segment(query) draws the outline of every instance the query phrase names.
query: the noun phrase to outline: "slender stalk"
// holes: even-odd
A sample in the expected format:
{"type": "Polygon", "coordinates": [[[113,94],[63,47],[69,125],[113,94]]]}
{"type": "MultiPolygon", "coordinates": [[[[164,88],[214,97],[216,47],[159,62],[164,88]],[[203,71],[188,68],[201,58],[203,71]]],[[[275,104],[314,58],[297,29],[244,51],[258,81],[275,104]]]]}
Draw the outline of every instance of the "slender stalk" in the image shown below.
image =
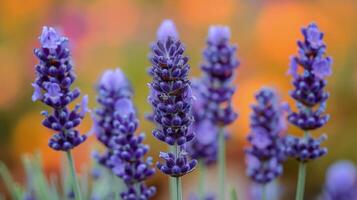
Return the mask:
{"type": "Polygon", "coordinates": [[[303,200],[304,198],[305,181],[306,171],[306,163],[301,162],[299,165],[298,184],[297,182],[297,185],[296,200],[303,200]]]}
{"type": "Polygon", "coordinates": [[[205,182],[206,172],[206,168],[205,164],[203,160],[200,160],[199,163],[199,198],[200,200],[204,200],[205,198],[205,182]]]}
{"type": "Polygon", "coordinates": [[[262,185],[262,200],[267,200],[267,184],[263,184],[265,185],[262,185]]]}
{"type": "Polygon", "coordinates": [[[72,185],[75,195],[75,199],[78,200],[82,200],[80,189],[79,183],[77,178],[75,170],[75,166],[73,158],[70,150],[69,149],[66,153],[70,170],[71,177],[72,181],[72,185]]]}
{"type": "MultiPolygon", "coordinates": [[[[169,182],[170,198],[171,200],[175,200],[176,198],[177,191],[176,190],[175,178],[173,177],[169,177],[169,182]]],[[[170,148],[169,147],[170,152],[176,152],[176,147],[174,146],[169,146],[170,148]]]]}
{"type": "MultiPolygon", "coordinates": [[[[175,190],[176,194],[175,196],[175,200],[182,200],[182,190],[181,177],[174,177],[175,190]]],[[[177,158],[179,154],[179,147],[176,143],[175,145],[174,148],[174,153],[177,158]]]]}
{"type": "MultiPolygon", "coordinates": [[[[299,164],[298,181],[297,185],[296,196],[295,200],[303,200],[304,198],[305,183],[306,175],[306,166],[307,164],[303,162],[300,162],[299,164]]],[[[306,139],[309,133],[306,130],[304,133],[304,139],[306,139]]]]}
{"type": "Polygon", "coordinates": [[[219,132],[219,150],[218,161],[219,179],[219,194],[220,200],[225,200],[225,172],[226,167],[225,148],[225,140],[223,128],[221,128],[219,132]]]}

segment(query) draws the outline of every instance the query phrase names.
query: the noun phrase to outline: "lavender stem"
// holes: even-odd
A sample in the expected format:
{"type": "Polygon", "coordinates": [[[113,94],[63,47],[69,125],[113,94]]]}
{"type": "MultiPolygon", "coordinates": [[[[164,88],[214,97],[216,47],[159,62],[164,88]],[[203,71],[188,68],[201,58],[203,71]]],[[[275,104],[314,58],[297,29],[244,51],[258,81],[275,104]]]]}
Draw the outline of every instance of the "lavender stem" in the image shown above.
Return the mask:
{"type": "Polygon", "coordinates": [[[200,160],[199,163],[199,198],[200,200],[204,200],[205,198],[205,183],[206,179],[205,181],[206,173],[206,167],[204,161],[205,160],[200,160]]]}
{"type": "Polygon", "coordinates": [[[218,161],[219,179],[219,196],[221,200],[225,200],[225,174],[226,174],[225,170],[226,166],[225,149],[225,140],[223,128],[220,128],[219,135],[219,156],[218,161]]]}
{"type": "Polygon", "coordinates": [[[70,150],[69,149],[66,153],[70,170],[71,175],[71,179],[72,185],[75,195],[75,199],[78,200],[82,200],[80,189],[79,183],[77,178],[75,170],[75,166],[73,158],[70,150]]]}
{"type": "MultiPolygon", "coordinates": [[[[176,193],[175,198],[175,200],[182,200],[182,190],[181,181],[181,177],[174,177],[174,188],[176,193]]],[[[173,152],[177,158],[179,155],[179,149],[180,147],[176,144],[175,143],[173,150],[175,151],[173,152]]]]}
{"type": "MultiPolygon", "coordinates": [[[[300,162],[299,164],[298,181],[297,185],[296,200],[303,200],[304,196],[305,185],[306,171],[306,163],[304,162],[300,162]]],[[[308,131],[305,131],[304,134],[305,141],[309,134],[308,131]]]]}
{"type": "Polygon", "coordinates": [[[267,200],[267,184],[263,184],[265,185],[262,185],[262,200],[267,200]]]}

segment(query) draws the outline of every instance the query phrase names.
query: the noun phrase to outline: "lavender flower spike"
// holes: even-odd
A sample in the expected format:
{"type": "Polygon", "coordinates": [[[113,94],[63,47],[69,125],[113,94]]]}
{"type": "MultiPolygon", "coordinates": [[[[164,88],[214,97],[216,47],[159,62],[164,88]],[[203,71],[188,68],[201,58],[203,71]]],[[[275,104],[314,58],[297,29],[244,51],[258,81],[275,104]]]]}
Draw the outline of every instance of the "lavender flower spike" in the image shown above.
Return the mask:
{"type": "Polygon", "coordinates": [[[201,79],[203,86],[200,91],[200,96],[204,99],[202,107],[202,111],[206,117],[208,119],[217,126],[220,133],[218,136],[218,158],[220,186],[220,192],[219,199],[225,199],[225,147],[224,126],[231,124],[237,117],[237,113],[234,111],[231,103],[235,88],[232,84],[236,68],[239,66],[239,62],[236,56],[236,46],[231,44],[230,43],[230,31],[228,27],[224,26],[211,26],[209,30],[206,44],[208,44],[203,53],[204,59],[201,69],[203,71],[203,75],[201,79]]]}
{"type": "Polygon", "coordinates": [[[34,93],[32,97],[32,101],[40,101],[49,106],[53,109],[52,113],[45,111],[42,112],[45,117],[43,124],[46,127],[56,132],[51,138],[48,145],[54,150],[67,151],[77,146],[86,140],[86,135],[80,135],[78,131],[75,129],[81,122],[87,110],[88,97],[84,95],[81,105],[77,104],[73,110],[68,109],[68,105],[80,96],[79,89],[71,90],[71,86],[76,79],[74,72],[71,59],[70,52],[67,46],[68,39],[62,36],[51,27],[47,27],[45,26],[39,39],[43,47],[34,49],[34,53],[39,60],[39,64],[35,65],[36,71],[36,80],[32,85],[34,88],[34,93]]]}
{"type": "Polygon", "coordinates": [[[158,163],[157,166],[162,172],[173,177],[180,177],[190,172],[196,167],[197,160],[189,160],[183,146],[194,138],[194,134],[189,127],[192,123],[193,119],[191,112],[192,98],[193,100],[190,84],[188,77],[189,70],[188,57],[183,55],[185,49],[182,43],[177,37],[178,35],[173,24],[169,21],[164,21],[158,30],[158,34],[157,42],[153,43],[150,59],[152,65],[149,70],[149,74],[154,78],[149,85],[151,93],[148,99],[153,108],[153,120],[157,125],[156,129],[153,131],[153,135],[158,139],[170,145],[175,147],[175,152],[169,153],[161,153],[160,157],[166,161],[166,164],[158,163]]]}
{"type": "Polygon", "coordinates": [[[110,169],[112,169],[117,161],[119,160],[115,157],[113,157],[113,150],[110,146],[111,139],[115,136],[119,134],[119,130],[115,129],[115,124],[114,124],[116,120],[114,114],[116,110],[115,106],[117,101],[124,98],[129,98],[132,96],[132,92],[131,87],[129,82],[119,67],[113,70],[106,70],[101,77],[96,88],[98,94],[97,101],[100,106],[95,111],[95,115],[93,116],[94,122],[95,131],[97,138],[101,143],[107,147],[106,152],[101,155],[95,151],[94,155],[95,159],[102,165],[110,169]]]}
{"type": "Polygon", "coordinates": [[[305,174],[306,168],[306,162],[321,157],[327,153],[327,149],[320,146],[321,142],[327,138],[324,134],[319,139],[315,139],[311,136],[309,131],[314,130],[323,126],[327,123],[329,116],[324,113],[326,108],[326,102],[329,96],[325,89],[327,81],[324,79],[332,74],[332,57],[325,57],[326,49],[323,39],[324,34],[321,32],[316,24],[312,23],[301,30],[305,40],[297,42],[299,48],[298,55],[291,57],[291,61],[289,73],[293,76],[293,80],[294,90],[289,94],[296,102],[298,110],[297,112],[291,112],[288,116],[288,121],[299,128],[304,131],[304,138],[299,138],[291,136],[287,142],[287,154],[291,157],[295,158],[300,161],[299,174],[299,178],[297,186],[296,200],[302,200],[304,195],[305,174]],[[303,73],[298,72],[299,67],[302,69],[303,73]]]}
{"type": "Polygon", "coordinates": [[[236,57],[236,46],[229,44],[230,34],[229,28],[225,26],[212,26],[209,30],[207,42],[207,46],[203,53],[204,57],[204,61],[201,68],[204,73],[202,80],[204,86],[201,89],[202,97],[205,99],[203,107],[203,111],[206,111],[205,115],[215,123],[221,126],[230,124],[237,118],[237,114],[234,111],[231,104],[231,99],[235,89],[231,84],[234,77],[234,70],[239,66],[239,62],[236,57]]]}
{"type": "Polygon", "coordinates": [[[261,184],[267,184],[282,174],[283,170],[282,162],[285,160],[285,156],[284,151],[285,151],[283,134],[286,127],[284,117],[284,109],[275,91],[269,88],[262,88],[256,95],[257,104],[252,106],[251,123],[251,132],[248,137],[248,141],[252,145],[246,149],[247,159],[247,174],[254,182],[261,184]]]}
{"type": "MultiPolygon", "coordinates": [[[[324,114],[326,104],[329,94],[324,89],[327,83],[324,77],[331,75],[331,69],[332,59],[324,55],[326,51],[326,46],[323,41],[323,33],[320,32],[316,24],[311,23],[308,27],[301,29],[304,36],[304,41],[298,41],[299,51],[299,55],[291,57],[291,67],[289,73],[293,75],[293,84],[295,88],[290,94],[293,99],[297,102],[298,112],[291,112],[288,117],[289,122],[306,132],[319,128],[326,124],[330,116],[324,114]],[[304,70],[303,74],[298,74],[298,66],[304,70]]],[[[291,136],[288,142],[289,147],[288,152],[289,155],[303,162],[323,156],[327,153],[327,149],[319,147],[321,142],[327,138],[323,136],[319,139],[314,139],[308,133],[305,139],[301,139],[291,136]]]]}
{"type": "Polygon", "coordinates": [[[66,153],[71,174],[74,194],[77,200],[81,200],[81,193],[74,166],[74,161],[70,150],[82,143],[86,140],[87,136],[80,134],[76,127],[80,124],[86,113],[89,109],[87,108],[88,102],[88,96],[83,96],[82,103],[75,105],[74,109],[70,110],[68,105],[80,96],[80,92],[78,88],[71,90],[71,86],[75,80],[76,77],[74,73],[70,52],[68,48],[68,39],[60,35],[54,28],[45,26],[39,39],[42,47],[34,49],[34,53],[39,60],[39,64],[35,65],[36,71],[36,77],[35,81],[32,85],[34,88],[34,93],[32,96],[32,101],[40,101],[52,108],[52,112],[44,111],[42,113],[45,117],[42,123],[44,126],[56,132],[49,140],[49,147],[58,151],[65,151],[66,153]]]}
{"type": "Polygon", "coordinates": [[[356,167],[352,162],[348,161],[339,161],[330,166],[326,174],[326,180],[325,187],[323,195],[323,200],[357,200],[357,171],[356,167]]]}
{"type": "Polygon", "coordinates": [[[141,199],[145,200],[149,199],[154,195],[156,191],[155,187],[146,187],[144,181],[155,173],[154,169],[150,168],[152,159],[150,157],[145,160],[143,158],[149,150],[148,146],[143,144],[144,134],[136,136],[135,132],[138,126],[138,120],[136,117],[136,112],[134,106],[131,101],[132,93],[131,87],[129,82],[121,70],[117,68],[118,69],[105,71],[99,81],[97,88],[98,95],[97,100],[100,105],[96,110],[95,122],[97,137],[99,141],[107,147],[106,152],[102,155],[96,154],[95,156],[98,162],[108,168],[116,175],[121,178],[128,188],[120,194],[123,200],[141,199]]]}
{"type": "Polygon", "coordinates": [[[134,106],[129,98],[124,98],[117,101],[116,104],[115,118],[114,123],[115,129],[119,131],[118,135],[113,136],[111,143],[111,148],[114,150],[113,157],[117,158],[119,162],[115,163],[113,170],[114,174],[121,178],[127,186],[127,190],[121,193],[122,200],[140,199],[145,200],[150,199],[156,192],[156,188],[152,186],[148,188],[145,183],[145,180],[154,175],[155,171],[151,166],[153,158],[149,157],[144,160],[144,157],[150,148],[146,145],[142,144],[145,136],[143,133],[136,136],[134,134],[138,126],[138,119],[136,118],[136,114],[134,106]]]}

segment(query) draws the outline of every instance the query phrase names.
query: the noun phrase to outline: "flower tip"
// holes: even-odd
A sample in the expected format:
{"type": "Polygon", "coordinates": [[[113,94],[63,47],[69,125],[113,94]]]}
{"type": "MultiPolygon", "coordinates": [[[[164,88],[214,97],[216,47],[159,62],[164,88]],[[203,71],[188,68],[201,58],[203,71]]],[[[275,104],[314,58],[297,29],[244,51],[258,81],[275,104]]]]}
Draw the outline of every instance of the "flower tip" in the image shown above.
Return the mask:
{"type": "Polygon", "coordinates": [[[231,35],[229,27],[227,26],[215,25],[217,26],[211,26],[209,29],[207,41],[208,39],[208,43],[209,42],[213,44],[218,44],[223,43],[229,40],[231,35]]]}
{"type": "Polygon", "coordinates": [[[53,27],[43,26],[41,35],[39,38],[41,45],[45,48],[58,48],[56,47],[62,43],[62,42],[66,40],[66,38],[61,36],[53,27]]]}
{"type": "Polygon", "coordinates": [[[167,38],[171,37],[171,38],[176,40],[179,39],[178,33],[176,29],[176,27],[173,21],[169,19],[167,19],[162,22],[157,31],[157,39],[161,41],[165,41],[167,38]]]}

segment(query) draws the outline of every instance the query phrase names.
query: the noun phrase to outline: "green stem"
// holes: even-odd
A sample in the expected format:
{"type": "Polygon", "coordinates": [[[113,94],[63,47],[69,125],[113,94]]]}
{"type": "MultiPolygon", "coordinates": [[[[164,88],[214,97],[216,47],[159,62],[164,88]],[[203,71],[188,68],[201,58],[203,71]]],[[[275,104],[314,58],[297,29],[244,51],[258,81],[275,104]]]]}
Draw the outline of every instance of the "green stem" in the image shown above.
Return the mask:
{"type": "Polygon", "coordinates": [[[200,160],[199,163],[199,198],[200,200],[204,200],[205,198],[205,181],[206,171],[206,167],[204,161],[205,160],[200,160]]]}
{"type": "MultiPolygon", "coordinates": [[[[177,191],[175,190],[177,189],[176,186],[175,180],[176,181],[174,177],[169,177],[169,183],[170,195],[170,199],[172,200],[176,200],[177,191]]],[[[169,152],[172,152],[176,154],[175,151],[176,153],[176,147],[174,146],[170,146],[169,150],[171,151],[169,152]]]]}
{"type": "Polygon", "coordinates": [[[75,194],[75,199],[78,200],[82,200],[80,189],[79,183],[77,178],[75,170],[75,166],[73,158],[70,150],[69,149],[66,153],[70,170],[72,182],[72,186],[75,194]]]}
{"type": "MultiPolygon", "coordinates": [[[[307,164],[303,162],[300,162],[299,164],[298,181],[297,185],[296,196],[295,200],[303,200],[304,198],[305,183],[306,173],[306,166],[307,164]]],[[[306,130],[304,134],[304,139],[306,139],[307,138],[309,133],[306,130]]]]}
{"type": "MultiPolygon", "coordinates": [[[[182,190],[181,181],[181,177],[174,177],[174,179],[175,187],[174,187],[176,192],[175,199],[176,200],[182,200],[182,190]]],[[[174,153],[176,157],[176,159],[179,155],[179,147],[176,143],[175,145],[174,148],[174,153]]]]}
{"type": "Polygon", "coordinates": [[[226,166],[225,149],[225,138],[223,128],[221,128],[219,132],[219,150],[218,161],[219,179],[219,194],[220,200],[225,200],[225,170],[226,166]]]}
{"type": "Polygon", "coordinates": [[[304,198],[305,181],[306,171],[306,163],[301,162],[299,165],[298,184],[297,182],[297,185],[296,200],[303,200],[304,198]]]}
{"type": "Polygon", "coordinates": [[[267,184],[263,184],[265,185],[262,185],[262,200],[267,200],[267,184]]]}

